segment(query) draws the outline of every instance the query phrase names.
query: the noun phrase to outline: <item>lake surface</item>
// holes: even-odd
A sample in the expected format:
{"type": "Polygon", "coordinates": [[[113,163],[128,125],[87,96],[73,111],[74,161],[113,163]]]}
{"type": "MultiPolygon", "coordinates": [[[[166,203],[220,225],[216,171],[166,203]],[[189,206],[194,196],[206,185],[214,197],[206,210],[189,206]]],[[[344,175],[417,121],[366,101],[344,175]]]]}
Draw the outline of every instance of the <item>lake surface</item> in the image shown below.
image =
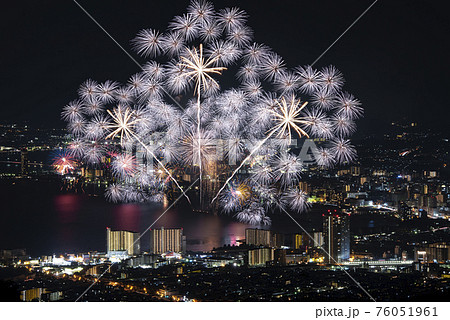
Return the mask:
{"type": "MultiPolygon", "coordinates": [[[[106,228],[143,232],[166,210],[162,205],[146,204],[110,204],[102,195],[90,196],[83,194],[69,193],[61,189],[60,183],[52,181],[29,181],[18,179],[14,184],[9,180],[0,180],[0,249],[26,248],[28,253],[34,256],[43,255],[84,252],[92,250],[106,251],[106,228]]],[[[250,227],[269,228],[277,232],[288,233],[301,232],[300,228],[285,214],[271,214],[273,223],[270,227],[250,225],[238,222],[231,216],[223,214],[211,214],[194,212],[188,207],[178,206],[167,211],[156,223],[153,227],[182,228],[187,240],[187,250],[198,251],[208,251],[219,246],[236,244],[245,237],[245,229],[250,227]]],[[[320,227],[321,215],[318,211],[294,216],[305,228],[320,227]]],[[[148,251],[149,237],[147,233],[141,239],[141,248],[148,251]]]]}

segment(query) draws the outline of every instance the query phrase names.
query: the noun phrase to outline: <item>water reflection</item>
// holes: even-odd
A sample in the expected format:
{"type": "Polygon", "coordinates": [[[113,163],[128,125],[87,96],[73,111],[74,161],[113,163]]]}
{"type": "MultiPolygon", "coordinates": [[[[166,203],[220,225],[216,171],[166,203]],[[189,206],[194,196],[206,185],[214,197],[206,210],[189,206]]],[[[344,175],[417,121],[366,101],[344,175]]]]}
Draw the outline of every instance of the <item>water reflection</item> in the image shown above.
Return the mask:
{"type": "MultiPolygon", "coordinates": [[[[58,185],[45,185],[41,182],[35,184],[5,185],[0,191],[0,200],[4,205],[0,226],[0,238],[1,248],[16,248],[20,247],[28,249],[31,254],[36,255],[69,252],[79,252],[91,250],[104,251],[106,246],[106,227],[135,231],[142,233],[161,216],[165,209],[163,205],[139,204],[113,204],[108,202],[102,197],[90,197],[78,194],[62,194],[58,185]]],[[[177,207],[169,210],[154,224],[153,228],[182,228],[187,238],[187,249],[194,251],[209,251],[216,247],[227,245],[237,245],[245,236],[245,229],[253,226],[237,222],[233,217],[221,214],[217,215],[193,212],[189,207],[177,207]]],[[[277,215],[273,220],[272,230],[285,233],[292,232],[298,232],[298,227],[294,225],[290,219],[283,215],[277,215]]],[[[145,234],[141,240],[141,247],[148,251],[149,235],[145,234]]],[[[307,229],[310,223],[309,218],[301,222],[307,229]]],[[[266,226],[257,226],[261,228],[270,228],[266,226]]],[[[298,219],[304,218],[301,214],[298,219]]]]}
{"type": "Polygon", "coordinates": [[[68,194],[66,195],[59,195],[54,198],[54,203],[55,209],[57,213],[58,223],[56,242],[58,243],[69,244],[74,242],[76,237],[75,232],[75,228],[72,226],[77,222],[78,214],[79,210],[80,212],[81,199],[75,195],[68,194]]]}
{"type": "Polygon", "coordinates": [[[117,229],[138,232],[140,231],[140,218],[142,213],[140,205],[134,204],[122,204],[115,206],[113,210],[114,222],[112,229],[117,229]]]}
{"type": "Polygon", "coordinates": [[[70,194],[60,195],[54,198],[54,205],[58,215],[59,224],[64,225],[76,222],[77,217],[77,213],[79,212],[80,208],[81,201],[79,196],[70,194]]]}

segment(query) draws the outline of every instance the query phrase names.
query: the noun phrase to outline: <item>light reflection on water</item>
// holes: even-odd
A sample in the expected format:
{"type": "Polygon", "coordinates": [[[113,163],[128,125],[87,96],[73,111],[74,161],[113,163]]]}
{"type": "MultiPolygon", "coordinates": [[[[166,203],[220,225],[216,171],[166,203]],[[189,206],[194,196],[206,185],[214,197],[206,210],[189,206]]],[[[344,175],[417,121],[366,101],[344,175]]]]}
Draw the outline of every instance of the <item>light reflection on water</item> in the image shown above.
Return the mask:
{"type": "MultiPolygon", "coordinates": [[[[105,251],[106,243],[106,228],[118,229],[143,232],[164,212],[164,207],[160,205],[144,204],[113,204],[106,201],[102,196],[91,197],[81,194],[62,194],[59,185],[38,183],[28,183],[0,185],[0,201],[3,205],[0,220],[0,249],[25,248],[33,255],[43,255],[55,253],[74,252],[84,252],[92,250],[105,251]]],[[[216,247],[227,245],[237,245],[245,236],[245,229],[253,226],[237,222],[233,217],[221,214],[217,215],[193,212],[190,208],[181,206],[169,210],[154,224],[153,228],[183,228],[183,232],[187,239],[187,249],[194,251],[208,251],[216,247]]],[[[299,232],[298,228],[288,218],[281,215],[274,215],[271,229],[282,233],[299,232]]],[[[141,248],[148,251],[149,243],[149,235],[145,234],[141,240],[141,248]]],[[[267,225],[257,227],[268,229],[267,225]]]]}

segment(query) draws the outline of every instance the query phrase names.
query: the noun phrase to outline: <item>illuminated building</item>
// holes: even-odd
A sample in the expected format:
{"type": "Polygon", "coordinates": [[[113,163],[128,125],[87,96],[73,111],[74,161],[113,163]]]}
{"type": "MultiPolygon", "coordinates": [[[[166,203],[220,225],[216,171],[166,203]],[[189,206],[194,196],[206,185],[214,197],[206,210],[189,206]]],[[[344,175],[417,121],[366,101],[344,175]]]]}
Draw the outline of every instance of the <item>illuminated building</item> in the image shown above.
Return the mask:
{"type": "Polygon", "coordinates": [[[265,247],[263,248],[250,249],[248,252],[248,262],[249,266],[259,266],[266,265],[266,263],[274,260],[274,249],[265,247]]]}
{"type": "Polygon", "coordinates": [[[92,179],[99,178],[103,177],[104,173],[103,170],[97,169],[93,169],[81,167],[81,175],[85,178],[92,179]]]}
{"type": "Polygon", "coordinates": [[[117,255],[121,256],[123,255],[132,256],[136,255],[140,253],[140,248],[139,233],[127,231],[114,231],[107,227],[107,253],[109,257],[117,255]]]}
{"type": "Polygon", "coordinates": [[[92,276],[96,276],[101,274],[102,273],[100,269],[101,269],[99,265],[95,265],[91,267],[89,267],[86,271],[86,275],[92,276]]]}
{"type": "Polygon", "coordinates": [[[312,246],[317,247],[322,247],[324,243],[323,240],[323,233],[321,232],[314,232],[313,235],[314,242],[313,240],[314,245],[312,246]]]}
{"type": "Polygon", "coordinates": [[[424,176],[426,176],[428,178],[436,178],[438,175],[437,171],[424,171],[423,174],[424,172],[424,176]]]}
{"type": "Polygon", "coordinates": [[[308,257],[302,254],[292,253],[288,253],[290,254],[286,254],[286,263],[287,265],[292,264],[308,263],[308,257]]]}
{"type": "Polygon", "coordinates": [[[42,294],[47,291],[43,288],[34,288],[30,289],[21,291],[21,293],[20,297],[21,301],[40,301],[42,294]]]}
{"type": "Polygon", "coordinates": [[[324,248],[328,253],[326,256],[326,261],[329,263],[341,262],[349,259],[350,255],[350,237],[349,218],[348,214],[340,209],[329,209],[323,216],[323,228],[324,248]],[[329,254],[331,258],[328,255],[329,254]]]}
{"type": "Polygon", "coordinates": [[[429,244],[427,247],[418,249],[415,250],[415,260],[419,262],[426,263],[445,263],[450,260],[450,244],[443,242],[439,242],[437,243],[429,244]]]}
{"type": "Polygon", "coordinates": [[[299,184],[299,189],[306,193],[310,193],[311,192],[311,188],[308,183],[304,182],[305,181],[300,181],[299,184]]]}
{"type": "Polygon", "coordinates": [[[340,169],[342,170],[338,170],[337,175],[340,176],[344,176],[350,174],[350,170],[348,169],[340,169]]]}
{"type": "Polygon", "coordinates": [[[20,294],[20,300],[23,301],[57,301],[63,298],[63,293],[60,291],[49,291],[48,289],[44,288],[34,288],[26,290],[22,290],[20,294]]]}
{"type": "Polygon", "coordinates": [[[361,170],[362,169],[358,166],[352,166],[350,169],[352,177],[353,176],[360,176],[361,170]]]}
{"type": "Polygon", "coordinates": [[[141,266],[148,267],[156,267],[157,265],[158,259],[162,258],[158,255],[143,254],[136,257],[133,257],[127,260],[127,262],[128,266],[135,267],[143,267],[141,266]]]}
{"type": "Polygon", "coordinates": [[[183,228],[167,228],[162,227],[161,229],[154,229],[150,230],[150,254],[164,254],[168,252],[172,252],[181,253],[185,251],[185,238],[183,235],[183,228]]]}
{"type": "Polygon", "coordinates": [[[304,245],[304,238],[302,234],[294,234],[293,237],[293,249],[298,249],[302,246],[304,245]]]}
{"type": "Polygon", "coordinates": [[[254,229],[246,229],[245,232],[246,244],[248,245],[261,246],[268,246],[268,247],[272,245],[271,232],[270,230],[254,229]]]}

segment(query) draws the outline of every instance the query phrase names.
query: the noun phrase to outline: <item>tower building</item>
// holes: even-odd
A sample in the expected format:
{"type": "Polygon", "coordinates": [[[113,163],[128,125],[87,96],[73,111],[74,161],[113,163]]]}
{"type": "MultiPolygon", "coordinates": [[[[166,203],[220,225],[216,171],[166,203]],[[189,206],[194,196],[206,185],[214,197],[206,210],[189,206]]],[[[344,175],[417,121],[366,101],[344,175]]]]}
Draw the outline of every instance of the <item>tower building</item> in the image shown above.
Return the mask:
{"type": "Polygon", "coordinates": [[[107,252],[108,256],[118,255],[123,256],[132,256],[140,254],[140,248],[139,233],[128,231],[121,230],[115,231],[107,227],[107,252]]]}
{"type": "Polygon", "coordinates": [[[256,246],[265,246],[269,247],[272,246],[272,240],[271,231],[269,230],[255,229],[251,229],[249,228],[245,230],[245,240],[247,245],[256,246]]]}
{"type": "Polygon", "coordinates": [[[154,229],[150,230],[150,254],[163,254],[171,251],[173,252],[180,253],[185,252],[185,238],[183,235],[183,228],[166,228],[162,227],[161,229],[154,229]]]}
{"type": "Polygon", "coordinates": [[[338,263],[349,259],[350,255],[350,239],[349,216],[346,212],[340,209],[330,209],[325,213],[323,215],[323,237],[324,243],[323,248],[329,253],[325,255],[325,260],[329,263],[338,263]],[[332,257],[331,259],[328,254],[332,257]]]}

